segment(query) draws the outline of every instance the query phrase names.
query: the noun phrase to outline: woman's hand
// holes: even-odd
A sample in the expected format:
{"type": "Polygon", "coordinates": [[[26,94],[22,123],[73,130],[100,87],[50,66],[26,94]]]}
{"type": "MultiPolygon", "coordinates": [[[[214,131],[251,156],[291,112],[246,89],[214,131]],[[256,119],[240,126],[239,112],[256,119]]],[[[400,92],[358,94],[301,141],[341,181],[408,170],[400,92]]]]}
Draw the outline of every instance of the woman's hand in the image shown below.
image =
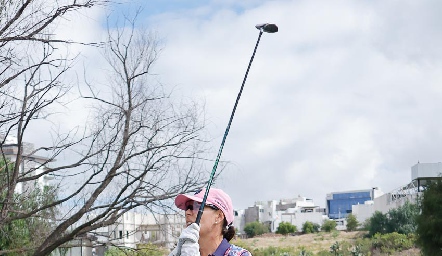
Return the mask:
{"type": "Polygon", "coordinates": [[[173,251],[171,255],[180,256],[178,255],[187,256],[200,256],[198,240],[199,240],[199,234],[200,228],[198,224],[194,223],[192,223],[192,224],[185,228],[180,235],[178,242],[177,248],[173,251]]]}

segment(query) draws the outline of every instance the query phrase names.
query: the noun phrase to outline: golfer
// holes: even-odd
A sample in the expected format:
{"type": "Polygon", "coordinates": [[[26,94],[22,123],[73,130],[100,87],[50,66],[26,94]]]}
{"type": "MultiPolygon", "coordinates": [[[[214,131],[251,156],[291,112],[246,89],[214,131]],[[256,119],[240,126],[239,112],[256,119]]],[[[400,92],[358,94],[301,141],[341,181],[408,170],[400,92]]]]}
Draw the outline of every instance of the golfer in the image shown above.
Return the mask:
{"type": "Polygon", "coordinates": [[[200,226],[194,223],[197,217],[198,212],[205,193],[205,189],[199,191],[192,195],[179,194],[175,199],[175,205],[180,209],[185,211],[186,227],[180,235],[177,247],[168,256],[176,256],[180,255],[187,256],[239,256],[251,256],[250,252],[244,249],[229,243],[235,234],[235,230],[232,224],[234,218],[231,198],[224,192],[220,189],[210,188],[206,201],[205,207],[200,222],[200,226]]]}

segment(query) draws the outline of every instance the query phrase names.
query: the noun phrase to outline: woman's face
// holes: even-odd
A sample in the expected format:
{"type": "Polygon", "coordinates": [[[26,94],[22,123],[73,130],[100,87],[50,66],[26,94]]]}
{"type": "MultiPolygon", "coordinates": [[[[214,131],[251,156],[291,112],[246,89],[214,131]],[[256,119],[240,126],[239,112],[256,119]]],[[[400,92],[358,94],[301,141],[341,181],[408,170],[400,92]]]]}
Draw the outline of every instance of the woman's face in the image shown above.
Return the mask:
{"type": "MultiPolygon", "coordinates": [[[[213,230],[215,226],[220,226],[220,223],[222,223],[224,216],[221,210],[220,210],[215,206],[206,203],[200,222],[200,235],[204,234],[213,230]]],[[[186,207],[185,215],[186,219],[186,226],[188,226],[196,221],[197,216],[201,203],[194,201],[189,201],[185,203],[186,207]]]]}

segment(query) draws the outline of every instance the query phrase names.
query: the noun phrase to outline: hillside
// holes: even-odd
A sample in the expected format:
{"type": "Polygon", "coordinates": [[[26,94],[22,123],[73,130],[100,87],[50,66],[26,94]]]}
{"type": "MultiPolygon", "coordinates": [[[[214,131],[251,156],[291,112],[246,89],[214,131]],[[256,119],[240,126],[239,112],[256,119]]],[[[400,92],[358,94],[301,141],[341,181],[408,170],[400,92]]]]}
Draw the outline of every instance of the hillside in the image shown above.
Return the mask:
{"type": "MultiPolygon", "coordinates": [[[[361,239],[366,232],[356,231],[354,232],[336,231],[331,233],[326,233],[322,232],[314,234],[304,234],[293,236],[284,236],[276,234],[269,234],[247,239],[237,239],[231,242],[252,250],[260,248],[261,249],[271,247],[289,247],[298,250],[304,249],[311,252],[315,253],[315,254],[321,251],[329,251],[331,246],[337,241],[344,246],[352,246],[357,239],[361,239]]],[[[409,250],[400,252],[391,255],[400,255],[409,256],[420,255],[418,249],[411,249],[409,250]]],[[[386,255],[374,251],[373,255],[386,255]]]]}

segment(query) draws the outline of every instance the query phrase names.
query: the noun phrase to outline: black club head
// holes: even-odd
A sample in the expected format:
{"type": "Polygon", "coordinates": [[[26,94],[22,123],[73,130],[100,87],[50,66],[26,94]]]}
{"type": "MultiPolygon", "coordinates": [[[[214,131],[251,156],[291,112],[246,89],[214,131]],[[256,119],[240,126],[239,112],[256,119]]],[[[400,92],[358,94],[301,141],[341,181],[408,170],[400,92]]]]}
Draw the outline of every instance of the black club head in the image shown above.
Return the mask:
{"type": "Polygon", "coordinates": [[[258,29],[264,32],[271,33],[279,32],[278,31],[278,27],[274,24],[265,23],[263,24],[259,24],[255,26],[258,29]]]}

